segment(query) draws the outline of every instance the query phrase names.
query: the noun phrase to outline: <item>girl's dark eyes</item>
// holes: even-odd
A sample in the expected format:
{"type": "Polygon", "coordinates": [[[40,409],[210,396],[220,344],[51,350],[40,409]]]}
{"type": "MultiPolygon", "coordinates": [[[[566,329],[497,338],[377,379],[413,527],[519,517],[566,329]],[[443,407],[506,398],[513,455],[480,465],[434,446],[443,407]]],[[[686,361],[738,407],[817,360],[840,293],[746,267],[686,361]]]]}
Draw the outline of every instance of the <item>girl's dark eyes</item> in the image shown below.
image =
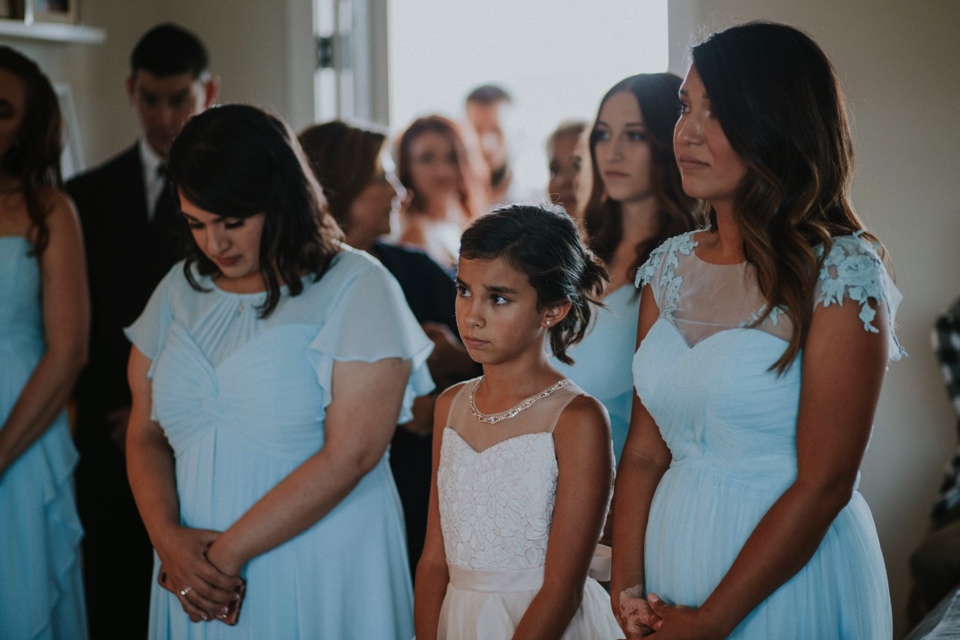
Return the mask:
{"type": "Polygon", "coordinates": [[[647,140],[647,136],[645,133],[638,131],[628,132],[627,136],[629,140],[634,141],[644,142],[647,140]]]}
{"type": "Polygon", "coordinates": [[[688,112],[689,109],[685,103],[681,101],[678,101],[677,106],[678,111],[678,115],[682,115],[688,112]]]}

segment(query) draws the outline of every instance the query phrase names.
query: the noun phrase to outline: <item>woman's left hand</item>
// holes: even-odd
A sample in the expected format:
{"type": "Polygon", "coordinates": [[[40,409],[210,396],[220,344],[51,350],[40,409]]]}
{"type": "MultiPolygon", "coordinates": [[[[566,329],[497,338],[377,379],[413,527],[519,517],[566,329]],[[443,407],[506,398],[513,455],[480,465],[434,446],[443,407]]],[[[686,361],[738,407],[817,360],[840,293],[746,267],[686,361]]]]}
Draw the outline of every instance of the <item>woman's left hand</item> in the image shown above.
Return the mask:
{"type": "Polygon", "coordinates": [[[649,593],[647,599],[650,608],[660,619],[653,624],[654,633],[649,637],[658,640],[720,640],[728,635],[713,626],[710,621],[705,620],[701,610],[689,607],[669,605],[663,601],[655,593],[649,593]]]}

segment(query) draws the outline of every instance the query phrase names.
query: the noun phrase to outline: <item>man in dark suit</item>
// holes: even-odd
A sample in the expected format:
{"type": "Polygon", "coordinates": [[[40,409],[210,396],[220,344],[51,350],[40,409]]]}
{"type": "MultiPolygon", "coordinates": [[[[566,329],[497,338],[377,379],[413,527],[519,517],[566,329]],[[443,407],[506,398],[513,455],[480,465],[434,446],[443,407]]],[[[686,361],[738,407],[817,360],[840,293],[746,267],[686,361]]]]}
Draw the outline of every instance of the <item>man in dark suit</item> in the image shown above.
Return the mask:
{"type": "Polygon", "coordinates": [[[77,405],[77,445],[81,455],[76,474],[79,512],[86,531],[83,547],[86,592],[91,638],[130,638],[145,637],[152,575],[152,549],[128,485],[123,448],[131,401],[125,373],[130,347],[122,329],[137,318],[161,278],[180,257],[184,226],[164,178],[163,167],[171,143],[187,120],[214,103],[219,81],[209,73],[206,49],[195,35],[173,24],[162,24],[145,33],[133,51],[126,91],[140,123],[141,138],[131,147],[99,167],[71,180],[66,186],[79,211],[85,239],[92,308],[92,327],[89,362],[74,391],[77,405]]]}

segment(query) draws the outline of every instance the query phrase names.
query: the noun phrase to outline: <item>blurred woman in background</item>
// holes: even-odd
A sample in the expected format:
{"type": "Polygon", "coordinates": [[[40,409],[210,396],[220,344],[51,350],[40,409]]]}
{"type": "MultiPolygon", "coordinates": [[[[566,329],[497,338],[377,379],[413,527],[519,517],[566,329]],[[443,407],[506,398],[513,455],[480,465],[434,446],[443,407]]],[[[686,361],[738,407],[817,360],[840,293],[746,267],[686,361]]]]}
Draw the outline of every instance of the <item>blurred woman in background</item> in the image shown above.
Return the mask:
{"type": "Polygon", "coordinates": [[[546,146],[548,158],[549,180],[547,191],[550,201],[563,207],[572,218],[579,221],[578,194],[582,161],[580,154],[580,139],[589,124],[584,121],[569,121],[560,124],[548,137],[546,146]]]}
{"type": "Polygon", "coordinates": [[[400,136],[397,145],[397,171],[400,182],[411,194],[401,211],[398,238],[400,242],[422,248],[443,267],[450,272],[455,268],[461,233],[467,224],[482,212],[483,200],[482,182],[478,180],[478,163],[473,159],[458,124],[447,118],[437,114],[416,119],[400,136]]]}

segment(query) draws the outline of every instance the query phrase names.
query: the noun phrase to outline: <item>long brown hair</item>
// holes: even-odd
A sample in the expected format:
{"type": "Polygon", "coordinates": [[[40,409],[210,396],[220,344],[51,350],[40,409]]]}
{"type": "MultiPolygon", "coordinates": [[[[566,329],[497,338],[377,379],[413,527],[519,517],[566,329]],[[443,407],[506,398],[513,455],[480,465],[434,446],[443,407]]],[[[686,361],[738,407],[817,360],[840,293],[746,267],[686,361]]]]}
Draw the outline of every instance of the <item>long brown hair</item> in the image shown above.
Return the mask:
{"type": "MultiPolygon", "coordinates": [[[[677,117],[677,97],[681,81],[678,76],[668,73],[633,75],[617,83],[603,97],[593,126],[595,130],[601,109],[610,97],[621,92],[629,92],[636,98],[646,127],[651,152],[650,177],[650,188],[658,204],[658,231],[655,236],[638,244],[635,249],[636,257],[629,271],[634,271],[646,261],[651,251],[668,238],[690,230],[694,225],[693,209],[695,201],[684,193],[673,150],[673,132],[677,117]]],[[[589,143],[592,181],[589,198],[583,209],[583,218],[591,249],[606,263],[611,260],[624,235],[621,205],[606,194],[596,159],[596,137],[591,135],[589,143]]]]}
{"type": "Polygon", "coordinates": [[[49,230],[46,223],[49,207],[44,204],[42,192],[49,187],[61,188],[63,183],[60,166],[60,158],[63,146],[62,120],[58,102],[50,81],[34,62],[10,47],[0,45],[0,67],[21,78],[25,86],[24,114],[14,146],[0,160],[0,171],[19,178],[26,209],[32,226],[33,254],[39,256],[46,248],[49,241],[49,230]]]}
{"type": "MultiPolygon", "coordinates": [[[[712,110],[731,145],[748,168],[734,198],[734,217],[742,238],[745,258],[756,267],[759,287],[768,304],[756,324],[763,322],[775,307],[785,311],[795,330],[783,355],[771,366],[781,373],[797,358],[808,333],[813,311],[813,297],[823,258],[829,251],[833,237],[865,230],[849,199],[854,153],[843,92],[829,59],[810,37],[791,26],[755,21],[716,33],[692,49],[693,62],[710,98],[712,110]],[[820,258],[817,254],[817,245],[824,246],[820,258]]],[[[715,212],[710,211],[711,223],[716,224],[715,212]]]]}
{"type": "Polygon", "coordinates": [[[410,209],[414,211],[424,211],[426,204],[413,183],[411,167],[412,163],[412,144],[421,135],[428,132],[437,132],[446,138],[453,148],[457,167],[459,200],[468,221],[476,218],[480,213],[480,193],[470,155],[461,130],[455,122],[443,116],[431,115],[415,119],[400,136],[397,143],[397,176],[405,188],[411,192],[410,209]]]}

